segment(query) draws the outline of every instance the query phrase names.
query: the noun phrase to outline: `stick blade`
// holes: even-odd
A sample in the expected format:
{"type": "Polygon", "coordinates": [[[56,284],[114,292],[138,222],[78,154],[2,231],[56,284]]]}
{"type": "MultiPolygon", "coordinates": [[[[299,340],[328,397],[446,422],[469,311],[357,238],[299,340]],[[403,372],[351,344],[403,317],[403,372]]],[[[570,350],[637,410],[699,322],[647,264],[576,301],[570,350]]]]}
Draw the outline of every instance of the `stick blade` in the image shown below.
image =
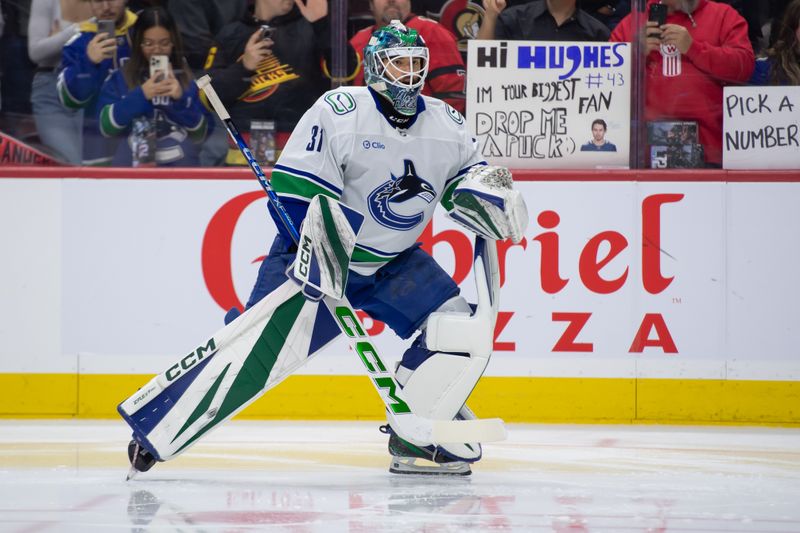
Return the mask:
{"type": "Polygon", "coordinates": [[[460,420],[448,421],[434,421],[432,435],[434,442],[438,444],[450,444],[470,442],[480,442],[480,443],[501,441],[507,439],[507,431],[503,420],[499,418],[493,418],[489,419],[460,420]]]}

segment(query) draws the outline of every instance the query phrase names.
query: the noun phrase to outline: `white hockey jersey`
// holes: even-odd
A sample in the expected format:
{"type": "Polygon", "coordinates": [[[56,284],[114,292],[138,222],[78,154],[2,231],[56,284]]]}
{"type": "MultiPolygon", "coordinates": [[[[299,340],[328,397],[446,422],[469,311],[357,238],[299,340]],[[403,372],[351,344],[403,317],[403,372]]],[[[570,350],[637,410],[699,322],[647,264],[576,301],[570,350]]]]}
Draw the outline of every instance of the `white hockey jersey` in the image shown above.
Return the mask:
{"type": "Polygon", "coordinates": [[[373,96],[366,87],[344,87],[325,93],[304,115],[295,128],[272,172],[271,182],[279,197],[309,201],[318,194],[330,195],[364,214],[365,218],[352,258],[351,269],[366,276],[415,243],[431,218],[438,202],[449,209],[453,189],[469,168],[477,164],[485,164],[476,141],[466,127],[465,119],[452,107],[438,99],[426,97],[419,103],[417,119],[406,129],[396,129],[379,110],[373,96]]]}

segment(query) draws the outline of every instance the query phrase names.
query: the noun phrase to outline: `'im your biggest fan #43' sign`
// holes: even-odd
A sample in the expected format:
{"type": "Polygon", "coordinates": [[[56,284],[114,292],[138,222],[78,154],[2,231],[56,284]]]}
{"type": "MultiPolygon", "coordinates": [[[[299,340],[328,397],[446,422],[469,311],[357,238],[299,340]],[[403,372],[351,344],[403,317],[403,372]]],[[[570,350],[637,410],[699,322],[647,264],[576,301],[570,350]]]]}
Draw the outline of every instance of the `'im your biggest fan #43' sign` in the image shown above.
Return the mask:
{"type": "Polygon", "coordinates": [[[629,162],[630,116],[630,52],[628,43],[517,41],[477,41],[468,42],[467,119],[480,144],[483,155],[492,163],[517,168],[614,168],[627,167],[629,162]]]}

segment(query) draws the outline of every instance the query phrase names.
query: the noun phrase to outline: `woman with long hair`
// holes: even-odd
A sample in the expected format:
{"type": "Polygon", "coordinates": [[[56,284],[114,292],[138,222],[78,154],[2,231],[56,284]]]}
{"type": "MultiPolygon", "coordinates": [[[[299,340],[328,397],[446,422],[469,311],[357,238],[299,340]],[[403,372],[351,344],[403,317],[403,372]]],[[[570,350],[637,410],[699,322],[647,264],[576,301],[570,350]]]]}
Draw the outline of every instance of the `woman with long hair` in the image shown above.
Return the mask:
{"type": "Polygon", "coordinates": [[[198,96],[198,89],[183,55],[181,39],[175,23],[165,9],[157,7],[141,11],[134,27],[131,56],[122,68],[112,74],[104,84],[101,94],[100,130],[106,137],[127,135],[129,141],[120,145],[112,163],[116,166],[166,165],[179,166],[197,166],[199,145],[204,140],[211,121],[198,96]]]}
{"type": "Polygon", "coordinates": [[[751,82],[756,85],[800,85],[800,0],[794,0],[787,5],[779,26],[777,38],[773,47],[768,50],[766,57],[756,61],[756,69],[751,82]]]}

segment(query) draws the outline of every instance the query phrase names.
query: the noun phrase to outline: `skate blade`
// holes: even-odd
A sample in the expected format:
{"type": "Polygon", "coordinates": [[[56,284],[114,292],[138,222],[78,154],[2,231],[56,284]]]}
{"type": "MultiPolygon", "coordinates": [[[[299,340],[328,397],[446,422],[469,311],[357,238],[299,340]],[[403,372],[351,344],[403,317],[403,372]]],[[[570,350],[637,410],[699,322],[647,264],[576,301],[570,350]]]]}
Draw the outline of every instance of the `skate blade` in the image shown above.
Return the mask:
{"type": "Polygon", "coordinates": [[[463,462],[437,463],[418,458],[393,457],[391,461],[389,469],[390,473],[405,475],[451,476],[467,476],[471,475],[471,469],[469,463],[463,462]]]}
{"type": "Polygon", "coordinates": [[[135,478],[135,477],[141,472],[132,466],[131,466],[126,477],[126,481],[129,481],[135,478]]]}

